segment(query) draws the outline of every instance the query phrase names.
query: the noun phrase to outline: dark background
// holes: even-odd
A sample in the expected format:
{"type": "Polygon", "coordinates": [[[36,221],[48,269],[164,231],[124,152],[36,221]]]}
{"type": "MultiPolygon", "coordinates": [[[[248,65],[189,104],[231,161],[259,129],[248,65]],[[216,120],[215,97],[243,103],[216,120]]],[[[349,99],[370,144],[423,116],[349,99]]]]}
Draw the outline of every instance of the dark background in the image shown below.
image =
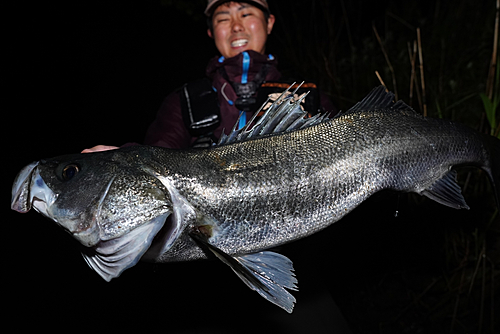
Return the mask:
{"type": "MultiPolygon", "coordinates": [[[[166,333],[335,333],[338,306],[354,333],[493,333],[498,285],[498,216],[494,216],[494,202],[484,175],[473,173],[465,195],[471,211],[455,211],[416,196],[382,193],[369,200],[343,220],[316,235],[283,247],[279,251],[293,260],[299,282],[295,312],[289,315],[249,290],[224,264],[214,261],[158,265],[139,264],[108,284],[87,267],[79,252],[79,245],[50,221],[33,212],[21,216],[5,207],[2,233],[4,248],[3,282],[6,326],[64,332],[82,329],[103,332],[162,330],[166,333]],[[487,260],[481,260],[483,246],[487,260]]],[[[16,173],[25,165],[41,158],[76,152],[98,144],[121,145],[127,142],[141,142],[165,95],[185,83],[203,75],[207,61],[218,53],[207,34],[203,12],[205,1],[73,1],[53,3],[27,1],[4,9],[3,81],[3,146],[4,204],[16,173]]],[[[494,1],[458,1],[452,6],[439,1],[270,1],[271,9],[278,19],[267,49],[278,57],[283,73],[317,81],[340,109],[346,109],[379,83],[373,71],[378,70],[390,88],[394,90],[387,64],[371,26],[376,25],[396,69],[401,97],[408,102],[408,66],[406,43],[415,40],[414,28],[420,25],[424,39],[429,112],[481,127],[481,106],[479,92],[484,91],[493,37],[494,1]]],[[[469,171],[461,178],[462,186],[469,171]]]]}

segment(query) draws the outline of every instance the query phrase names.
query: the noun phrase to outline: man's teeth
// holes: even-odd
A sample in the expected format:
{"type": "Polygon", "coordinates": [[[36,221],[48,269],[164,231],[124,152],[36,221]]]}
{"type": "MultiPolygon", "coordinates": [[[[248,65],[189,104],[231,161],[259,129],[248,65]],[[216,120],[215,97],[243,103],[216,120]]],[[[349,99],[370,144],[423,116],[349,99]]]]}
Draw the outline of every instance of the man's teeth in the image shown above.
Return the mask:
{"type": "Polygon", "coordinates": [[[248,43],[248,40],[246,39],[239,39],[237,40],[236,40],[232,42],[231,41],[231,46],[234,47],[239,47],[244,45],[248,43]]]}

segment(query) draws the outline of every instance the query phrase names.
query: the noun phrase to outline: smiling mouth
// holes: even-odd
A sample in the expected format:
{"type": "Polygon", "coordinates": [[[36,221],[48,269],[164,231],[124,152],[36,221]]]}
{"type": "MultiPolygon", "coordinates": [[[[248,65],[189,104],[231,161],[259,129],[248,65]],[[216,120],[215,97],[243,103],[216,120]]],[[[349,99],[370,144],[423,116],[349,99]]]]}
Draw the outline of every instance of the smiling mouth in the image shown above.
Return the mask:
{"type": "Polygon", "coordinates": [[[231,42],[231,47],[241,47],[246,45],[247,43],[248,45],[248,39],[238,39],[231,42]]]}

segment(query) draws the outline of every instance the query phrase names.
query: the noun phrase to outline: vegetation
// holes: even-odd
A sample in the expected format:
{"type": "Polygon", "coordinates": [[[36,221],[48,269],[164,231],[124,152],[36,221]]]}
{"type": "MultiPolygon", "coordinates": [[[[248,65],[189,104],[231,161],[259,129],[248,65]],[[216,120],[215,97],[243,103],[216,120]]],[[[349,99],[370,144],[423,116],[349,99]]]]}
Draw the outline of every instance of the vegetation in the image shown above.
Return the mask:
{"type": "MultiPolygon", "coordinates": [[[[292,1],[285,7],[276,6],[274,10],[280,24],[275,32],[274,41],[281,57],[287,57],[282,64],[286,70],[317,81],[324,90],[330,93],[340,109],[345,110],[361,98],[375,86],[381,83],[424,115],[455,120],[500,138],[500,120],[498,116],[500,93],[500,59],[498,51],[499,1],[470,1],[464,0],[449,2],[386,1],[383,6],[362,1],[335,1],[319,0],[308,2],[292,1]]],[[[357,282],[359,289],[373,298],[368,302],[362,300],[355,287],[343,307],[351,310],[345,314],[358,333],[401,333],[425,331],[435,333],[493,333],[500,328],[498,297],[500,265],[499,242],[500,224],[492,193],[485,176],[479,171],[471,170],[460,173],[465,195],[469,202],[487,199],[488,205],[478,206],[485,211],[483,215],[474,219],[455,216],[443,217],[441,252],[446,255],[440,260],[438,269],[423,266],[397,267],[357,282]]],[[[426,201],[416,196],[409,196],[416,210],[429,210],[421,205],[426,201]]]]}

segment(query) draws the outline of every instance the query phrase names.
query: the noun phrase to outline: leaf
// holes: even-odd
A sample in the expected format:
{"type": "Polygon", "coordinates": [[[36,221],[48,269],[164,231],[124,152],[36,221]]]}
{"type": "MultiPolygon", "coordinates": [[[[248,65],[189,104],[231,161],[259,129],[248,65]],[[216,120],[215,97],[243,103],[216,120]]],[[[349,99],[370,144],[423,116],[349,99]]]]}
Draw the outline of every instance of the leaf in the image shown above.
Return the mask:
{"type": "Polygon", "coordinates": [[[480,96],[483,102],[484,107],[485,111],[491,130],[491,134],[493,135],[496,128],[496,111],[498,104],[496,105],[490,100],[486,94],[480,92],[480,96]]]}
{"type": "Polygon", "coordinates": [[[437,99],[435,101],[438,114],[438,116],[441,120],[443,118],[442,111],[437,99]]]}

